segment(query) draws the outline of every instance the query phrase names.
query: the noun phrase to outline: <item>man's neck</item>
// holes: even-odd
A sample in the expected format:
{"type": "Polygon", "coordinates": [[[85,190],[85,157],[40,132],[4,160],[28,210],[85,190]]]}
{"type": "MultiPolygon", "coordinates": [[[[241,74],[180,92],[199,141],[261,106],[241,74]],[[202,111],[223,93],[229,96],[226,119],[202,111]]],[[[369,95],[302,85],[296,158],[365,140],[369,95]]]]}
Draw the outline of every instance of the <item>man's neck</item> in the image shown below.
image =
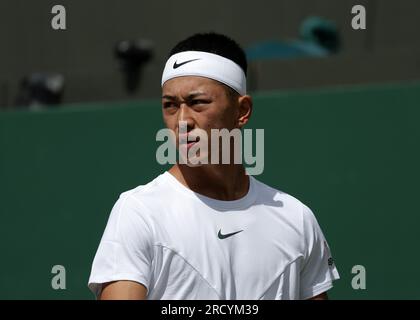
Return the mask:
{"type": "Polygon", "coordinates": [[[249,187],[249,178],[246,174],[243,165],[203,165],[199,167],[190,167],[184,164],[175,164],[169,171],[178,181],[188,188],[195,192],[214,199],[228,201],[236,200],[242,198],[247,194],[249,187]]]}

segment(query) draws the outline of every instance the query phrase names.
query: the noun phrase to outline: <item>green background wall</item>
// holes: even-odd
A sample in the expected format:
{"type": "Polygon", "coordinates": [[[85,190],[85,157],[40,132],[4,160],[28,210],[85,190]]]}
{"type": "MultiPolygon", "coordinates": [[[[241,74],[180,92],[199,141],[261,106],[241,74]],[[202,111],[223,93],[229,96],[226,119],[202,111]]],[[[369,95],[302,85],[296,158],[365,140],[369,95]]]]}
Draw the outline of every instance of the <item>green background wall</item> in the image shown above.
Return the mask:
{"type": "MultiPolygon", "coordinates": [[[[255,108],[249,128],[265,128],[265,171],[256,178],[295,196],[313,209],[328,239],[342,278],[329,295],[336,299],[384,299],[420,298],[420,252],[418,248],[420,219],[419,200],[420,156],[420,84],[414,84],[340,88],[309,91],[259,94],[254,96],[255,108]],[[360,264],[366,267],[367,273],[367,290],[353,290],[351,286],[351,267],[360,264]]],[[[110,104],[93,104],[36,112],[0,112],[0,299],[93,299],[86,286],[92,260],[113,204],[122,192],[149,181],[168,167],[159,166],[155,159],[156,148],[155,133],[163,126],[158,100],[142,102],[133,101],[110,104]],[[66,266],[67,290],[53,290],[51,286],[51,268],[55,265],[66,266]]]]}

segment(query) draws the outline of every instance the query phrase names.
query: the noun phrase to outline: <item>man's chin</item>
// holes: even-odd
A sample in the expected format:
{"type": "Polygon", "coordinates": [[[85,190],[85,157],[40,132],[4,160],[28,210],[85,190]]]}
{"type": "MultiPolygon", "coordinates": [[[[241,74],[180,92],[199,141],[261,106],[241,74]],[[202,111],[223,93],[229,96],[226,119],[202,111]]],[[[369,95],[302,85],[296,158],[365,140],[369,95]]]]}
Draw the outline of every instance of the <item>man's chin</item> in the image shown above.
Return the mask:
{"type": "Polygon", "coordinates": [[[188,157],[188,159],[186,159],[185,155],[182,155],[181,153],[180,158],[183,160],[179,163],[184,164],[190,167],[200,167],[206,164],[208,164],[208,161],[207,156],[198,156],[188,157]]]}

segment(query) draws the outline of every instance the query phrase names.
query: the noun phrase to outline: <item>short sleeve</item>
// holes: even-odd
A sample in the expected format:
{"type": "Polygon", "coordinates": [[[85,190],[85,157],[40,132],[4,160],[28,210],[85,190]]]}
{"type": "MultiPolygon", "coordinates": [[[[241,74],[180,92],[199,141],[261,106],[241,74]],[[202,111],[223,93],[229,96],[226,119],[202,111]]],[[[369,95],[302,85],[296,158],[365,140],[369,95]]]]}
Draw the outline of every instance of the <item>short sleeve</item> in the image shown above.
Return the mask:
{"type": "Polygon", "coordinates": [[[129,194],[122,194],[112,209],[108,222],[93,261],[91,272],[88,284],[89,289],[94,293],[97,299],[101,292],[103,283],[120,280],[130,280],[143,284],[149,292],[149,283],[151,275],[151,263],[153,258],[152,233],[147,219],[140,203],[129,194]]]}
{"type": "Polygon", "coordinates": [[[304,259],[300,275],[300,296],[302,300],[311,298],[332,288],[333,286],[332,282],[340,278],[329,248],[329,246],[317,221],[313,213],[305,204],[303,208],[304,248],[304,259]]]}

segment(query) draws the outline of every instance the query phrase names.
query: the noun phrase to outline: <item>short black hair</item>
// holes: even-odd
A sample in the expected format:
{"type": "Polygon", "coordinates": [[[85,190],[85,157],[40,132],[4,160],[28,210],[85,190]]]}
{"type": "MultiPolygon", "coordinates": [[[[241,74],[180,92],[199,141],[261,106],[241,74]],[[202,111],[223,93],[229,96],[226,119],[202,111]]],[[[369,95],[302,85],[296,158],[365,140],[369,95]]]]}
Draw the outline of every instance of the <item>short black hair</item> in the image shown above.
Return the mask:
{"type": "Polygon", "coordinates": [[[169,57],[177,53],[187,51],[202,51],[217,54],[233,61],[241,67],[247,76],[247,62],[245,53],[241,46],[235,41],[227,36],[212,32],[207,33],[197,33],[177,43],[170,52],[169,57]]]}

